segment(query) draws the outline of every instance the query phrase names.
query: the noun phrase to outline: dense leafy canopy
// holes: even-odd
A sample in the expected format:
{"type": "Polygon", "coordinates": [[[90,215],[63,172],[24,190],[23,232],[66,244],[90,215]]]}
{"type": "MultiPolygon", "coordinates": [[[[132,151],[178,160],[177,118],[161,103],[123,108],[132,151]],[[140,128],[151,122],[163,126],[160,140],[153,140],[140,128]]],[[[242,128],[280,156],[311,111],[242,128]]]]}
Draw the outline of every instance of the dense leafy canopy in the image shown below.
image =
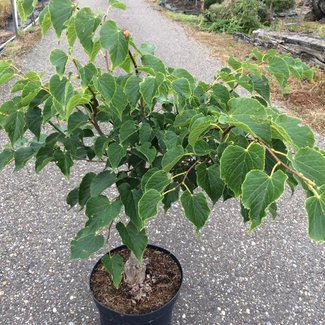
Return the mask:
{"type": "MultiPolygon", "coordinates": [[[[146,224],[159,213],[161,205],[167,211],[174,202],[180,201],[186,217],[194,226],[196,233],[208,222],[211,206],[221,199],[236,197],[241,201],[241,210],[245,221],[255,228],[269,212],[276,216],[276,202],[284,191],[286,181],[292,189],[299,183],[303,185],[307,196],[306,207],[309,219],[309,236],[316,241],[325,241],[325,153],[314,146],[315,138],[309,127],[300,125],[300,121],[280,113],[270,103],[270,88],[265,72],[272,73],[283,88],[290,75],[301,78],[311,73],[305,66],[302,74],[302,62],[277,55],[272,50],[265,54],[255,50],[252,55],[255,59],[254,63],[248,60],[240,62],[232,57],[229,61],[230,67],[220,70],[211,84],[199,82],[186,70],[167,67],[153,52],[153,47],[147,44],[137,47],[128,31],[121,30],[114,21],[93,13],[89,8],[78,9],[70,0],[52,0],[42,13],[40,21],[44,33],[52,25],[58,36],[68,38],[69,50],[54,49],[49,58],[56,72],[47,80],[35,72],[22,73],[11,61],[0,61],[0,84],[15,78],[12,87],[13,97],[0,105],[0,126],[8,134],[8,142],[0,153],[0,170],[13,160],[17,171],[35,156],[35,169],[37,173],[51,162],[55,163],[64,175],[69,176],[72,166],[79,160],[102,162],[103,171],[99,173],[89,172],[83,178],[79,186],[70,192],[67,198],[68,205],[84,207],[87,219],[84,229],[80,230],[71,244],[72,258],[86,258],[101,248],[106,241],[101,232],[115,225],[122,240],[140,262],[147,243],[146,224]],[[87,62],[79,61],[73,54],[74,42],[80,42],[88,58],[87,62]],[[94,63],[102,54],[106,68],[102,69],[94,63]],[[236,90],[241,87],[251,94],[242,98],[236,90]],[[127,218],[122,217],[122,207],[127,218]],[[109,191],[114,185],[117,190],[109,191]]],[[[121,280],[122,261],[115,256],[107,256],[103,262],[112,276],[115,287],[121,280]]],[[[124,5],[116,0],[109,0],[111,7],[124,9],[124,5]]],[[[23,1],[24,14],[28,15],[32,1],[23,1]]]]}

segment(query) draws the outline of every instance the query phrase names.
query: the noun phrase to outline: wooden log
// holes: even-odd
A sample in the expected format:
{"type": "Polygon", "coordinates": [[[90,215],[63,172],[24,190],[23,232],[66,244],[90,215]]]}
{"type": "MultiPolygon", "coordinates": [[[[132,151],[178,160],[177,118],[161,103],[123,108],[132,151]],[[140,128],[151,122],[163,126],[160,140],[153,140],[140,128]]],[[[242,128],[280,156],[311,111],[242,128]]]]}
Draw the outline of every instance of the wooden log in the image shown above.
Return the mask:
{"type": "Polygon", "coordinates": [[[253,32],[252,38],[240,33],[234,33],[234,38],[251,44],[257,46],[267,48],[275,48],[282,52],[289,53],[294,56],[299,57],[308,62],[319,65],[321,68],[325,69],[325,39],[323,38],[289,32],[276,32],[259,29],[259,30],[253,32]]]}

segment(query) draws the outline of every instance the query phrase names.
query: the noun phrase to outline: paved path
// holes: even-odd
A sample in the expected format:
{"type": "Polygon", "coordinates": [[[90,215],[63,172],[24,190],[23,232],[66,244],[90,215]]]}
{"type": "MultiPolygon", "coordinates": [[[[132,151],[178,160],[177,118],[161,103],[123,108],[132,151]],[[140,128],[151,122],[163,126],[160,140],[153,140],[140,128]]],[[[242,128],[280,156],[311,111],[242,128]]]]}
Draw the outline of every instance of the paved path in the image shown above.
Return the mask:
{"type": "MultiPolygon", "coordinates": [[[[216,207],[206,227],[198,238],[194,237],[193,228],[183,218],[179,206],[175,206],[166,217],[162,216],[152,222],[150,228],[152,242],[173,251],[179,258],[185,270],[185,281],[181,296],[175,309],[173,324],[205,325],[230,324],[263,324],[267,325],[286,324],[304,324],[316,325],[325,324],[325,289],[324,284],[325,246],[312,243],[306,238],[306,217],[303,207],[302,193],[298,192],[293,196],[287,195],[281,202],[277,222],[267,220],[262,227],[249,236],[241,220],[238,203],[234,199],[216,207]]],[[[65,195],[80,179],[80,175],[94,167],[80,164],[74,168],[69,182],[52,166],[35,176],[32,165],[14,175],[8,167],[0,176],[0,292],[1,324],[9,325],[20,324],[95,324],[98,317],[88,291],[88,277],[95,258],[88,261],[69,261],[69,242],[75,232],[83,224],[84,216],[74,210],[67,211],[64,201],[65,195]]],[[[211,79],[219,63],[209,58],[209,50],[187,36],[182,28],[152,9],[142,0],[126,0],[129,10],[119,15],[113,14],[123,26],[131,31],[138,42],[148,41],[156,45],[158,54],[173,66],[184,66],[201,78],[211,79]]],[[[23,60],[24,69],[49,69],[48,52],[57,45],[51,32],[23,60]]],[[[105,6],[105,0],[88,1],[95,8],[105,6]]],[[[1,98],[6,96],[6,89],[1,89],[1,98]]],[[[0,133],[0,146],[4,138],[0,133]]]]}

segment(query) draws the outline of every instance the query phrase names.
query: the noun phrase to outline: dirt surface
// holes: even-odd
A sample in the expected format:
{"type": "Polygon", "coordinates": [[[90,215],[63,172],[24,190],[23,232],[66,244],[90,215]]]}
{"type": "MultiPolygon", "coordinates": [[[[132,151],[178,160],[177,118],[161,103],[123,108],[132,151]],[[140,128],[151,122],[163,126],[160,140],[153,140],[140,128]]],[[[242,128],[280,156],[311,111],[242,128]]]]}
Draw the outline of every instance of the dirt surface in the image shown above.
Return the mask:
{"type": "Polygon", "coordinates": [[[175,10],[179,12],[197,14],[201,13],[201,1],[181,0],[167,0],[166,3],[167,4],[168,4],[175,10]]]}
{"type": "MultiPolygon", "coordinates": [[[[258,325],[325,324],[325,273],[325,245],[311,242],[306,235],[307,224],[302,189],[292,196],[289,190],[278,205],[279,217],[274,221],[268,216],[260,228],[249,234],[240,216],[240,206],[236,200],[221,202],[215,206],[207,223],[199,236],[195,236],[193,226],[184,218],[182,208],[176,203],[165,217],[163,213],[148,223],[148,233],[153,243],[166,248],[177,256],[184,268],[184,283],[173,314],[173,325],[258,325]]],[[[65,201],[66,194],[76,186],[85,172],[99,172],[102,166],[94,164],[79,163],[74,166],[69,179],[65,179],[53,163],[36,176],[33,164],[14,174],[12,165],[0,173],[0,306],[1,324],[10,325],[22,324],[85,325],[98,324],[98,315],[88,287],[90,273],[96,261],[105,251],[88,260],[70,260],[69,242],[86,221],[83,212],[76,209],[68,210],[65,201]]],[[[130,30],[137,43],[149,42],[157,47],[157,55],[161,57],[171,66],[185,67],[200,79],[211,80],[222,63],[211,55],[211,50],[188,35],[181,26],[154,10],[143,0],[125,0],[128,9],[122,12],[112,11],[111,17],[116,18],[121,26],[130,30]]],[[[52,31],[19,60],[23,70],[45,71],[44,80],[54,70],[48,59],[50,51],[59,46],[65,47],[64,42],[59,45],[52,31]]],[[[96,10],[106,8],[107,1],[102,0],[82,0],[80,6],[88,5],[96,10]]],[[[0,87],[1,102],[10,95],[8,87],[0,87]]],[[[112,247],[118,246],[120,242],[115,232],[112,232],[112,247]]],[[[0,131],[0,148],[5,142],[5,135],[0,131]]],[[[325,148],[324,138],[317,138],[321,147],[325,148]]],[[[79,57],[82,50],[77,48],[76,52],[79,57]]],[[[113,198],[117,193],[112,190],[110,194],[113,198]]]]}
{"type": "MultiPolygon", "coordinates": [[[[147,249],[144,254],[144,261],[146,261],[146,279],[143,285],[145,289],[144,297],[137,302],[131,292],[131,288],[123,280],[119,289],[115,289],[111,280],[106,271],[104,266],[100,263],[92,275],[91,282],[91,289],[98,301],[112,309],[127,314],[142,314],[151,312],[160,308],[174,297],[179,289],[181,282],[181,274],[178,266],[171,257],[156,249],[147,249]]],[[[122,256],[125,263],[129,257],[129,252],[126,248],[117,252],[122,256]]]]}
{"type": "Polygon", "coordinates": [[[26,31],[20,36],[6,46],[1,53],[0,59],[11,59],[15,60],[16,64],[18,62],[20,58],[24,57],[28,53],[29,53],[34,46],[41,40],[41,32],[39,27],[34,27],[31,29],[26,31]]]}

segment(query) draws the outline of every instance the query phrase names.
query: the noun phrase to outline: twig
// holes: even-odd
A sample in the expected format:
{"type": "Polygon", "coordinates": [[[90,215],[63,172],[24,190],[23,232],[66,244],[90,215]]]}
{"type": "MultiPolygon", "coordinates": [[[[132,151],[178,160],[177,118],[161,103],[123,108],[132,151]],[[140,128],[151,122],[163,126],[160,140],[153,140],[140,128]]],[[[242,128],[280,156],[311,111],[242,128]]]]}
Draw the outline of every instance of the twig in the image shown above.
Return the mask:
{"type": "Polygon", "coordinates": [[[225,142],[224,141],[228,133],[234,128],[236,127],[234,126],[230,126],[228,127],[224,130],[224,131],[222,135],[221,142],[225,142]]]}
{"type": "Polygon", "coordinates": [[[307,185],[311,186],[315,186],[315,183],[313,182],[302,174],[296,171],[280,160],[277,156],[272,150],[271,148],[270,148],[262,142],[260,141],[257,142],[264,147],[269,153],[277,163],[281,165],[293,174],[302,179],[307,185]]]}
{"type": "Polygon", "coordinates": [[[54,124],[50,121],[47,122],[56,130],[60,133],[65,136],[65,133],[61,130],[54,124]]]}
{"type": "Polygon", "coordinates": [[[136,75],[139,75],[139,72],[137,64],[134,57],[131,52],[132,51],[128,50],[129,57],[130,57],[134,67],[136,75]]]}
{"type": "Polygon", "coordinates": [[[184,174],[184,176],[181,182],[174,188],[167,191],[161,194],[163,195],[163,196],[170,192],[174,191],[183,184],[190,193],[190,191],[188,187],[185,183],[186,179],[187,179],[188,175],[192,169],[200,163],[203,163],[204,161],[197,160],[187,171],[176,175],[172,178],[175,178],[177,176],[182,176],[180,175],[184,174]]]}

